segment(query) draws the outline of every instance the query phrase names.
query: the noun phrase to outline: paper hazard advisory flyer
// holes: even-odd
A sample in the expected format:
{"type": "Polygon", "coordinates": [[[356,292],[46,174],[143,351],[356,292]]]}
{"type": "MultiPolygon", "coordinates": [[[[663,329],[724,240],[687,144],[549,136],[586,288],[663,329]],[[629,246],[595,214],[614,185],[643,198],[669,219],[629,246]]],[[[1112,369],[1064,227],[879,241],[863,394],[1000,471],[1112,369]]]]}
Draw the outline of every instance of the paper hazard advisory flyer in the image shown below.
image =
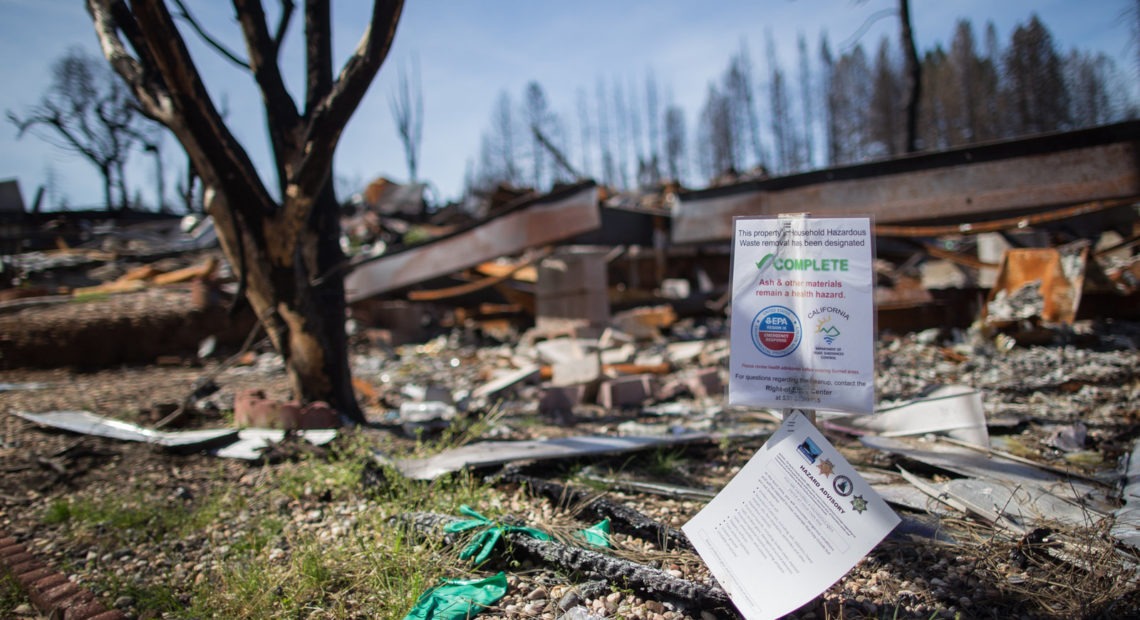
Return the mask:
{"type": "Polygon", "coordinates": [[[733,257],[729,404],[781,408],[827,409],[857,413],[872,413],[874,396],[874,363],[873,238],[870,218],[775,218],[741,217],[735,220],[733,257]]]}
{"type": "Polygon", "coordinates": [[[848,572],[863,557],[899,522],[899,518],[802,414],[792,412],[765,445],[706,507],[683,526],[683,530],[741,613],[750,620],[774,619],[789,613],[813,599],[848,572]]]}

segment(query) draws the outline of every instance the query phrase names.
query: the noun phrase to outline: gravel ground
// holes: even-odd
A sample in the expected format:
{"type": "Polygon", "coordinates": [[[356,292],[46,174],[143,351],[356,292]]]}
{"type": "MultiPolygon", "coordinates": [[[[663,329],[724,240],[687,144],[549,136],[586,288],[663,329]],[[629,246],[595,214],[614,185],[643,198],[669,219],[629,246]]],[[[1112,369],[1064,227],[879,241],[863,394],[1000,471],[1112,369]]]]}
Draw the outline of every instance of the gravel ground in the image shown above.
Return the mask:
{"type": "MultiPolygon", "coordinates": [[[[283,519],[285,539],[304,533],[334,541],[376,508],[364,493],[330,497],[319,488],[305,489],[289,500],[272,494],[263,483],[277,465],[252,465],[195,454],[173,455],[138,445],[44,431],[10,414],[15,411],[87,410],[145,424],[157,420],[156,405],[180,401],[214,361],[205,366],[137,367],[78,374],[67,370],[5,372],[0,381],[12,384],[41,384],[37,390],[11,386],[0,395],[0,525],[47,560],[106,597],[106,603],[137,617],[154,617],[145,602],[102,587],[110,580],[163,584],[185,603],[194,585],[210,578],[250,525],[269,517],[283,519]],[[45,522],[45,514],[56,500],[79,495],[110,497],[144,489],[178,503],[205,497],[218,485],[237,485],[249,499],[248,507],[209,532],[101,552],[45,522]]],[[[1066,346],[995,348],[992,341],[961,334],[930,332],[880,341],[877,387],[880,399],[912,397],[930,384],[961,383],[983,389],[988,417],[1004,435],[1033,451],[1032,459],[1063,466],[1066,454],[1048,444],[1053,430],[1081,421],[1088,429],[1086,451],[1101,455],[1100,472],[1112,470],[1140,433],[1140,388],[1136,325],[1081,325],[1066,346]]],[[[1029,543],[995,536],[985,523],[963,517],[945,518],[937,526],[954,541],[941,541],[897,533],[882,543],[846,576],[793,616],[800,618],[947,618],[1136,617],[1140,612],[1137,586],[1117,574],[1026,562],[1021,550],[1029,543]]],[[[652,618],[719,617],[711,612],[685,614],[661,602],[575,580],[547,566],[508,566],[509,595],[482,618],[652,618]]],[[[469,387],[487,378],[487,367],[506,364],[510,348],[474,347],[455,337],[401,350],[400,357],[364,350],[355,363],[357,376],[378,387],[380,397],[367,408],[373,421],[390,422],[387,412],[399,404],[401,386],[447,376],[450,387],[469,387]]],[[[578,411],[578,424],[570,428],[536,416],[537,394],[533,387],[522,387],[485,436],[501,439],[611,432],[630,422],[657,424],[659,419],[587,409],[578,411]]],[[[673,483],[716,490],[730,478],[764,441],[756,436],[691,449],[674,463],[673,483]]],[[[271,395],[284,396],[284,375],[273,355],[261,355],[253,365],[226,370],[215,379],[222,389],[209,398],[223,410],[240,387],[266,387],[271,395]]],[[[697,556],[681,550],[663,551],[654,544],[618,535],[619,546],[667,572],[699,582],[709,582],[708,572],[697,556]]],[[[606,495],[678,529],[704,502],[613,490],[606,495]]],[[[708,430],[773,428],[772,422],[741,412],[725,411],[718,399],[682,401],[696,412],[684,422],[708,430]]],[[[502,509],[530,523],[552,523],[566,518],[547,503],[506,486],[502,509]]],[[[893,470],[893,458],[864,449],[847,437],[832,436],[852,463],[893,470]]],[[[400,442],[383,429],[356,431],[366,441],[400,442]]],[[[216,412],[192,420],[192,425],[218,424],[223,420],[216,412]]],[[[279,561],[291,551],[284,544],[269,552],[268,561],[279,561]]],[[[35,617],[29,608],[12,610],[17,616],[35,617]]],[[[908,513],[914,519],[931,519],[928,515],[908,513]]]]}

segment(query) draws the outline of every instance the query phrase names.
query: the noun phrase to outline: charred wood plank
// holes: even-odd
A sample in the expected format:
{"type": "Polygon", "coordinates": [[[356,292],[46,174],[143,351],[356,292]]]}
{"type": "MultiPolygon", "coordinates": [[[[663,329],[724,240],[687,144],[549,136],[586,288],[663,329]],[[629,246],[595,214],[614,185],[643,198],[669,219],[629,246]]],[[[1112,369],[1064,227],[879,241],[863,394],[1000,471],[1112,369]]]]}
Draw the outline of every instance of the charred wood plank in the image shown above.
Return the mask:
{"type": "MultiPolygon", "coordinates": [[[[619,587],[628,588],[645,597],[672,604],[688,613],[698,614],[702,611],[733,610],[728,594],[718,586],[702,584],[672,576],[664,571],[588,549],[568,545],[555,541],[541,541],[522,534],[509,532],[504,534],[509,543],[506,547],[511,558],[521,561],[529,560],[539,564],[555,566],[593,578],[602,578],[619,587]]],[[[393,523],[409,526],[420,536],[442,536],[446,544],[456,544],[458,536],[443,533],[443,529],[447,524],[460,520],[455,517],[434,513],[415,512],[393,517],[393,523]]]]}
{"type": "Polygon", "coordinates": [[[564,485],[544,479],[513,472],[505,474],[500,478],[502,481],[524,485],[534,495],[543,497],[558,506],[569,507],[598,519],[609,518],[614,531],[656,543],[663,549],[678,548],[693,550],[693,546],[682,531],[664,524],[634,509],[593,492],[564,485]]]}

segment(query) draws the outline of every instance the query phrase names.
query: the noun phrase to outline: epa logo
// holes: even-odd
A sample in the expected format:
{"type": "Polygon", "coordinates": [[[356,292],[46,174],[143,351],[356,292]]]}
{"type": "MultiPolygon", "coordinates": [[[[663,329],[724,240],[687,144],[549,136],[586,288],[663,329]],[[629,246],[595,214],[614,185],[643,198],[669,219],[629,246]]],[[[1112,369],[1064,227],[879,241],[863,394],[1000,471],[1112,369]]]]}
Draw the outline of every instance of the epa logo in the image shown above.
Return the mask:
{"type": "Polygon", "coordinates": [[[778,358],[787,356],[796,350],[802,339],[802,330],[799,318],[791,309],[781,306],[769,306],[760,311],[753,320],[750,329],[752,342],[760,352],[770,357],[778,358]]]}

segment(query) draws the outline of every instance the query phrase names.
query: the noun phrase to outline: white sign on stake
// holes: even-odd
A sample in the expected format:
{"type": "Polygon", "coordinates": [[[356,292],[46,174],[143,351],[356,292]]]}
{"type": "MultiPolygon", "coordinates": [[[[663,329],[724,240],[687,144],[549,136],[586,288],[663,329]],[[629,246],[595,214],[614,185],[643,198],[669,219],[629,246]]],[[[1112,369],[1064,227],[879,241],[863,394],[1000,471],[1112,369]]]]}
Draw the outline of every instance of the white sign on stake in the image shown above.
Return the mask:
{"type": "Polygon", "coordinates": [[[874,372],[873,237],[869,218],[736,217],[733,247],[729,404],[784,409],[783,425],[715,498],[682,529],[743,615],[751,620],[778,618],[809,602],[845,574],[898,524],[899,518],[798,409],[824,409],[871,414],[874,403],[874,372]]]}
{"type": "Polygon", "coordinates": [[[874,371],[873,240],[870,218],[775,218],[737,217],[733,244],[729,404],[763,407],[836,410],[854,413],[872,413],[874,397],[874,371]]]}
{"type": "Polygon", "coordinates": [[[712,501],[682,528],[684,532],[742,614],[750,620],[775,619],[803,606],[838,580],[898,524],[899,518],[801,413],[788,414],[780,428],[712,501]]]}

